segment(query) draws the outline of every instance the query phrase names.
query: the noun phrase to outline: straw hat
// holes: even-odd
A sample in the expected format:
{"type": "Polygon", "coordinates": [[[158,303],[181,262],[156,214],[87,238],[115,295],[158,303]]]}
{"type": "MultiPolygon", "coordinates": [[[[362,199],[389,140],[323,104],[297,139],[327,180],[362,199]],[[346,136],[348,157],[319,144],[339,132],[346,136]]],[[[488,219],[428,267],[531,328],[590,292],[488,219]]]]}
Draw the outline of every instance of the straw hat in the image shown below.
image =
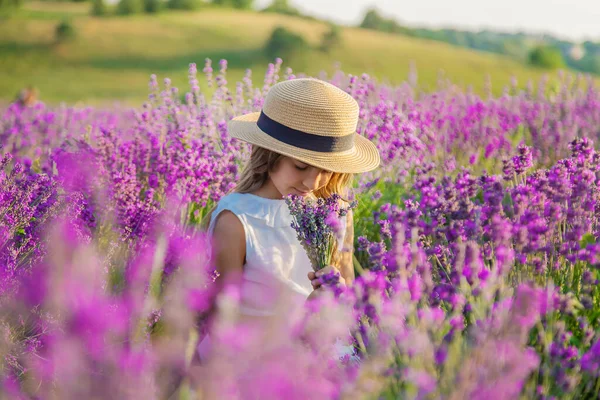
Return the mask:
{"type": "Polygon", "coordinates": [[[359,110],[358,104],[350,95],[333,85],[323,81],[311,78],[282,81],[272,86],[266,97],[262,111],[239,116],[231,120],[228,125],[229,132],[232,137],[295,159],[328,171],[350,173],[357,173],[369,171],[379,167],[380,157],[377,149],[373,143],[356,133],[359,110]]]}

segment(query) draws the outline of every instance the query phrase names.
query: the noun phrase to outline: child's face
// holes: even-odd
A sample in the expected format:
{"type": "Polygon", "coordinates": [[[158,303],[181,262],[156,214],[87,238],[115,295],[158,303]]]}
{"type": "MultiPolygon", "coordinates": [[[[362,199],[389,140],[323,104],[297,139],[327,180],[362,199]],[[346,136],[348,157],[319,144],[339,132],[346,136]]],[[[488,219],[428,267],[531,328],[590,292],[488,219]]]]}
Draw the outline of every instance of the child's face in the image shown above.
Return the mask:
{"type": "Polygon", "coordinates": [[[292,194],[306,196],[323,187],[328,183],[333,173],[318,168],[288,157],[283,157],[276,165],[269,175],[274,186],[283,197],[292,194]]]}

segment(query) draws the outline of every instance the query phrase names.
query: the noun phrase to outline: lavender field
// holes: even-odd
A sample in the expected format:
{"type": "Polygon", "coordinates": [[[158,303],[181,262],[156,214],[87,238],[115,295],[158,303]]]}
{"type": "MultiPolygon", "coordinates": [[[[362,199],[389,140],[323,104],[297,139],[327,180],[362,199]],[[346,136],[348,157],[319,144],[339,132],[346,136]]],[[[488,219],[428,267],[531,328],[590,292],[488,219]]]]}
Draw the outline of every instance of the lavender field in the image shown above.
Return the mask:
{"type": "Polygon", "coordinates": [[[12,104],[1,110],[0,248],[0,397],[15,399],[492,399],[598,399],[600,392],[600,157],[595,149],[600,137],[600,92],[589,79],[564,74],[534,83],[516,82],[499,97],[475,95],[445,83],[434,93],[419,93],[409,82],[397,87],[386,86],[369,77],[338,73],[326,79],[351,94],[361,105],[358,132],[376,143],[383,159],[380,169],[355,179],[355,283],[342,293],[330,293],[307,305],[306,313],[273,320],[259,327],[235,320],[239,289],[229,285],[216,297],[209,242],[201,228],[201,220],[216,201],[233,188],[250,149],[228,136],[226,123],[232,116],[260,110],[267,90],[278,80],[295,78],[291,70],[280,70],[280,60],[270,65],[264,79],[247,74],[241,83],[226,82],[227,61],[217,65],[189,66],[189,88],[173,88],[168,79],[150,78],[148,102],[138,109],[106,109],[12,104]],[[194,347],[207,328],[205,316],[212,306],[219,311],[212,327],[216,353],[203,365],[192,364],[194,347]],[[332,356],[334,339],[344,335],[355,345],[355,355],[339,360],[332,356]],[[206,99],[200,91],[198,79],[212,86],[215,94],[206,99]]]}

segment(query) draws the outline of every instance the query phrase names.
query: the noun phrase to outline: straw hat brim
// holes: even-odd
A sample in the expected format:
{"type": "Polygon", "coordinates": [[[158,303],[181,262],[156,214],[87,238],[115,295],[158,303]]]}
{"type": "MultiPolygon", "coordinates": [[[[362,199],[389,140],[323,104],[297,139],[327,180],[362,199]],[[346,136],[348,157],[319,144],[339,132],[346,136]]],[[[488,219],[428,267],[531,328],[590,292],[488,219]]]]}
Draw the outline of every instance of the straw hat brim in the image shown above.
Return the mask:
{"type": "Polygon", "coordinates": [[[342,152],[317,152],[296,147],[282,142],[268,135],[256,125],[261,112],[256,112],[236,117],[228,122],[228,131],[232,137],[298,160],[310,165],[329,171],[343,173],[360,173],[370,171],[380,166],[380,156],[376,147],[372,142],[360,135],[356,134],[354,145],[352,149],[342,152]]]}

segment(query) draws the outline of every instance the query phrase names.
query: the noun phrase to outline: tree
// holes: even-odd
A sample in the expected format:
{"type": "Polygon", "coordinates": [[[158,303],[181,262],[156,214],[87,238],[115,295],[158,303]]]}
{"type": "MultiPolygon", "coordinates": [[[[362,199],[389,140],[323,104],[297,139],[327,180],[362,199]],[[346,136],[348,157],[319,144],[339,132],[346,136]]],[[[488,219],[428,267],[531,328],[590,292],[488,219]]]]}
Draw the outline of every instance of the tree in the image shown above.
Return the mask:
{"type": "Polygon", "coordinates": [[[384,23],[384,18],[374,9],[370,9],[366,13],[360,26],[362,28],[376,30],[381,30],[382,26],[384,23]]]}
{"type": "Polygon", "coordinates": [[[600,55],[600,43],[595,43],[591,41],[585,41],[582,45],[583,48],[586,53],[599,53],[600,55]]]}
{"type": "Polygon", "coordinates": [[[167,5],[167,7],[171,9],[186,10],[194,10],[200,7],[200,1],[198,0],[168,0],[167,5]]]}
{"type": "Polygon", "coordinates": [[[106,15],[107,11],[106,6],[106,4],[104,0],[93,0],[92,3],[91,14],[95,16],[101,16],[106,15]]]}
{"type": "Polygon", "coordinates": [[[269,12],[282,14],[296,16],[301,16],[300,11],[289,4],[288,0],[273,0],[273,2],[266,8],[261,11],[265,12],[269,12]]]}
{"type": "Polygon", "coordinates": [[[337,47],[341,44],[342,40],[341,34],[341,30],[339,26],[331,23],[329,31],[323,34],[321,42],[321,50],[328,53],[335,47],[337,47]]]}
{"type": "Polygon", "coordinates": [[[600,55],[594,54],[590,54],[588,60],[587,58],[588,63],[587,67],[589,71],[589,72],[600,75],[600,55]]]}
{"type": "Polygon", "coordinates": [[[403,34],[413,36],[415,35],[412,29],[403,26],[396,21],[392,18],[386,18],[380,15],[376,9],[369,9],[366,13],[360,25],[361,28],[381,31],[391,33],[403,34]]]}
{"type": "Polygon", "coordinates": [[[280,26],[278,26],[273,31],[265,47],[265,51],[267,56],[272,59],[279,57],[283,59],[289,59],[294,55],[307,49],[308,47],[307,43],[303,37],[280,26]]]}
{"type": "Polygon", "coordinates": [[[600,54],[595,54],[588,52],[581,59],[577,60],[571,60],[571,63],[574,68],[583,72],[598,74],[600,75],[600,54]]]}
{"type": "Polygon", "coordinates": [[[285,12],[291,8],[290,4],[289,4],[288,0],[273,0],[273,1],[270,6],[265,9],[274,12],[285,12]]]}
{"type": "Polygon", "coordinates": [[[251,9],[253,6],[254,0],[212,0],[212,4],[216,5],[223,6],[231,7],[239,9],[251,9]]]}
{"type": "Polygon", "coordinates": [[[71,23],[71,22],[67,20],[63,20],[56,26],[55,31],[55,35],[57,42],[64,42],[72,39],[76,36],[75,29],[71,23]]]}
{"type": "Polygon", "coordinates": [[[144,10],[147,13],[156,13],[160,11],[163,8],[164,4],[163,0],[143,0],[144,10]]]}
{"type": "Polygon", "coordinates": [[[117,6],[116,12],[120,15],[127,15],[140,13],[143,9],[143,4],[141,0],[120,0],[117,6]]]}
{"type": "Polygon", "coordinates": [[[230,0],[231,6],[232,6],[237,9],[252,9],[253,7],[254,0],[230,0]]]}
{"type": "Polygon", "coordinates": [[[563,56],[561,52],[558,48],[550,46],[544,45],[535,47],[530,53],[529,56],[529,60],[530,64],[536,66],[544,68],[556,69],[565,67],[565,62],[563,56]]]}

